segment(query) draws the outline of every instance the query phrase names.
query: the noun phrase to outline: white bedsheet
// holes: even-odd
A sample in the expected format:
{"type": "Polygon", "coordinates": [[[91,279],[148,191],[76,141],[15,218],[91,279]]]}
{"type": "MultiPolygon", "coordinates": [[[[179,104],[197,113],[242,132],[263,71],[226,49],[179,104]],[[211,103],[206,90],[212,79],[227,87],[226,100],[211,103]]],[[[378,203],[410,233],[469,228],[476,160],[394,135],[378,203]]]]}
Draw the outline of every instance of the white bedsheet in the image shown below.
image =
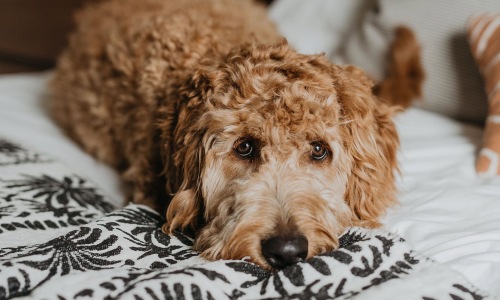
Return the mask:
{"type": "Polygon", "coordinates": [[[124,204],[124,197],[118,176],[114,170],[96,160],[81,150],[79,146],[71,140],[67,138],[57,125],[51,119],[46,105],[48,94],[46,87],[51,73],[37,73],[39,74],[5,75],[0,75],[0,136],[16,141],[34,150],[51,155],[65,163],[78,174],[84,176],[101,185],[102,189],[108,194],[115,204],[120,206],[124,204]]]}
{"type": "MultiPolygon", "coordinates": [[[[416,109],[411,109],[396,117],[402,144],[401,156],[400,204],[390,210],[384,220],[387,228],[405,238],[420,252],[459,271],[475,285],[493,295],[500,295],[500,178],[478,178],[474,172],[474,157],[480,143],[482,131],[477,128],[465,125],[431,113],[416,109]]],[[[87,155],[65,136],[50,119],[44,107],[46,96],[45,86],[50,73],[0,76],[0,135],[51,155],[63,161],[78,174],[82,174],[99,184],[116,203],[122,203],[123,199],[118,176],[114,171],[87,155]]]]}
{"type": "Polygon", "coordinates": [[[385,219],[385,223],[388,229],[399,234],[413,244],[415,248],[423,254],[448,265],[462,273],[474,284],[496,296],[500,296],[500,177],[492,178],[479,178],[474,172],[474,161],[482,136],[482,131],[478,128],[460,123],[439,115],[416,109],[410,109],[396,118],[402,144],[401,155],[400,205],[390,210],[385,219]]]}

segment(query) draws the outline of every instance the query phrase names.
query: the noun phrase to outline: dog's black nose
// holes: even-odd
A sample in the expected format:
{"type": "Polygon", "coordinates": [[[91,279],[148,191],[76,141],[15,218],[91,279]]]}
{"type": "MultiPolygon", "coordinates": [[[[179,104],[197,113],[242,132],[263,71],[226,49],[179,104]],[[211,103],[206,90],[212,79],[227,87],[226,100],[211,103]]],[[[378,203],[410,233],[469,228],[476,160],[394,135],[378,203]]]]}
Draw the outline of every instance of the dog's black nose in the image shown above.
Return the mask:
{"type": "Polygon", "coordinates": [[[261,242],[262,251],[263,255],[271,267],[275,269],[282,269],[288,266],[302,261],[306,259],[308,251],[308,241],[303,235],[289,237],[285,236],[277,236],[266,239],[261,242]]]}

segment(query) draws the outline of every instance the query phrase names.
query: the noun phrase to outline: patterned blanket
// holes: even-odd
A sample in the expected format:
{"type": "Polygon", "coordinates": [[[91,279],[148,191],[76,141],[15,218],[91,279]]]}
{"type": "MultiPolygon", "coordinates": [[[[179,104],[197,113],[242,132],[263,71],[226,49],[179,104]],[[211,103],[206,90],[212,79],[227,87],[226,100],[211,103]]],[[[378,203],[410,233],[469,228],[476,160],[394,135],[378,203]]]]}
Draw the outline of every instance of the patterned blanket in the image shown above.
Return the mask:
{"type": "Polygon", "coordinates": [[[37,299],[485,299],[489,297],[469,284],[461,275],[448,268],[418,254],[400,237],[382,230],[370,230],[352,227],[341,236],[339,249],[320,255],[277,272],[268,272],[245,260],[208,262],[200,258],[192,248],[192,240],[181,233],[169,237],[161,232],[162,216],[144,206],[132,205],[119,209],[107,202],[107,198],[95,184],[75,174],[53,159],[0,139],[0,299],[22,298],[37,299]]]}

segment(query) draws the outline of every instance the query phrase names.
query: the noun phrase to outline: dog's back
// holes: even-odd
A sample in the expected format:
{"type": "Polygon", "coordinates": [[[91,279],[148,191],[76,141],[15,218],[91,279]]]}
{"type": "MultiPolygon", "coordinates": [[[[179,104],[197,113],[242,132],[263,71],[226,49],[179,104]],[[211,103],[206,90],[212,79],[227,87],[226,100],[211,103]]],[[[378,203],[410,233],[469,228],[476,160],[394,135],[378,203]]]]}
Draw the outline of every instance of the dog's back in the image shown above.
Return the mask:
{"type": "Polygon", "coordinates": [[[159,178],[162,169],[156,124],[159,112],[173,110],[179,87],[202,60],[216,59],[243,43],[258,41],[262,43],[275,42],[278,38],[274,26],[266,17],[264,8],[249,0],[169,0],[108,0],[89,6],[77,15],[77,28],[70,38],[70,44],[61,57],[52,84],[52,112],[58,123],[87,151],[122,171],[125,181],[129,182],[134,193],[130,199],[138,202],[152,204],[157,196],[163,194],[164,184],[159,178]]]}

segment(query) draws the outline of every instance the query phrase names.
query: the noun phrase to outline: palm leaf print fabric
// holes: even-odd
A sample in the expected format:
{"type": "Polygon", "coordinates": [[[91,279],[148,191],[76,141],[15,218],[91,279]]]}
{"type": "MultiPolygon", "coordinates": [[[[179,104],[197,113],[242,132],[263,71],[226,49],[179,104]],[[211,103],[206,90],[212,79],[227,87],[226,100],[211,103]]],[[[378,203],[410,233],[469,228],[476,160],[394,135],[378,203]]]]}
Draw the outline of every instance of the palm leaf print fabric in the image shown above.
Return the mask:
{"type": "Polygon", "coordinates": [[[488,299],[486,295],[472,286],[459,274],[418,254],[400,237],[382,230],[371,230],[354,227],[345,232],[340,239],[340,247],[336,250],[322,254],[277,272],[269,272],[245,260],[204,261],[192,248],[192,239],[180,233],[170,236],[160,232],[164,217],[144,206],[131,204],[124,208],[116,208],[107,201],[106,195],[92,182],[75,174],[56,161],[5,140],[0,140],[0,299],[248,299],[488,299]]]}

